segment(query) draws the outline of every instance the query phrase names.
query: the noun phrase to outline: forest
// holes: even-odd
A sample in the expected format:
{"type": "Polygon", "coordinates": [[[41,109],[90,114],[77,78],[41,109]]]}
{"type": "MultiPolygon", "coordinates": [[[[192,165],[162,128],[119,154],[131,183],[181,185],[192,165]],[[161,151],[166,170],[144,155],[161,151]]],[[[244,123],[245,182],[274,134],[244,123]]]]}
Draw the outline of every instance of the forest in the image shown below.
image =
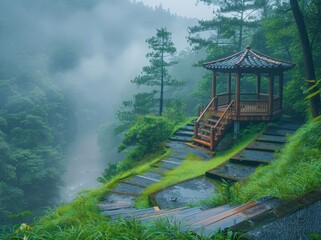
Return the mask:
{"type": "MultiPolygon", "coordinates": [[[[199,0],[194,3],[203,4],[214,10],[212,19],[192,19],[175,15],[161,6],[154,8],[148,7],[139,1],[67,0],[51,1],[47,0],[15,1],[5,0],[0,3],[1,14],[0,21],[0,162],[0,225],[3,230],[0,234],[0,239],[228,239],[238,239],[236,235],[225,232],[211,238],[181,231],[180,227],[165,222],[145,224],[127,220],[108,221],[100,215],[96,207],[102,196],[112,188],[118,180],[143,169],[149,164],[169,154],[166,143],[177,129],[193,120],[211,98],[212,73],[202,68],[203,63],[226,57],[244,50],[249,46],[256,51],[296,64],[294,68],[284,75],[283,114],[307,123],[294,137],[280,155],[280,159],[297,166],[294,171],[301,172],[307,182],[297,187],[296,178],[284,169],[281,163],[272,164],[264,176],[263,170],[258,170],[246,185],[228,186],[228,196],[222,192],[211,200],[213,205],[231,202],[243,203],[270,194],[282,198],[296,197],[320,187],[319,173],[312,171],[320,168],[320,158],[321,72],[321,1],[317,0],[199,0]],[[67,171],[68,161],[66,153],[71,144],[83,133],[96,133],[104,167],[96,180],[101,187],[80,192],[72,203],[62,203],[60,197],[61,187],[65,184],[62,176],[67,171]],[[267,190],[272,179],[278,179],[282,182],[285,175],[293,188],[267,190]],[[310,165],[293,163],[290,159],[303,155],[310,165]],[[275,178],[273,167],[284,174],[275,178]]],[[[227,150],[232,151],[240,148],[262,130],[262,125],[257,124],[241,132],[236,147],[227,150]]],[[[253,89],[254,78],[246,78],[240,89],[253,89]]],[[[195,173],[183,173],[185,179],[195,177],[199,170],[195,165],[195,173]]],[[[148,205],[147,200],[142,198],[135,201],[139,207],[148,205]]],[[[217,92],[225,92],[225,85],[220,81],[217,86],[217,92]]],[[[198,167],[203,172],[210,164],[198,167]]],[[[317,234],[310,239],[321,239],[317,234]]],[[[192,166],[186,167],[189,172],[193,171],[192,166]]]]}

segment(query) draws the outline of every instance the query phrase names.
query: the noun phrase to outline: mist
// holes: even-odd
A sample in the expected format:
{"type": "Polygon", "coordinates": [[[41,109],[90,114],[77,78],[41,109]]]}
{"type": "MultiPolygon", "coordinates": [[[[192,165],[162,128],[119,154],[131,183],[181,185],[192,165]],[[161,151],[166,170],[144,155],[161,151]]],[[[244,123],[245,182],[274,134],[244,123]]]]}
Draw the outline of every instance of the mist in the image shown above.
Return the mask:
{"type": "Polygon", "coordinates": [[[77,108],[77,113],[73,127],[77,128],[73,142],[69,143],[69,147],[66,151],[66,172],[62,178],[66,185],[62,189],[62,201],[70,201],[76,192],[84,188],[90,188],[97,185],[95,180],[100,174],[108,162],[117,161],[123,157],[111,152],[111,156],[103,159],[99,151],[96,140],[96,133],[99,127],[103,123],[116,121],[114,117],[122,101],[130,98],[138,89],[129,81],[140,73],[142,68],[147,62],[145,56],[148,50],[145,40],[156,34],[156,28],[165,27],[173,34],[173,41],[179,51],[189,46],[186,41],[187,27],[195,24],[196,20],[174,16],[160,8],[149,8],[138,2],[131,2],[127,0],[37,0],[2,0],[0,4],[0,31],[1,39],[0,50],[1,54],[0,59],[1,63],[5,62],[6,68],[18,73],[17,69],[32,69],[33,72],[40,73],[42,78],[47,78],[60,88],[75,104],[77,108]]]}

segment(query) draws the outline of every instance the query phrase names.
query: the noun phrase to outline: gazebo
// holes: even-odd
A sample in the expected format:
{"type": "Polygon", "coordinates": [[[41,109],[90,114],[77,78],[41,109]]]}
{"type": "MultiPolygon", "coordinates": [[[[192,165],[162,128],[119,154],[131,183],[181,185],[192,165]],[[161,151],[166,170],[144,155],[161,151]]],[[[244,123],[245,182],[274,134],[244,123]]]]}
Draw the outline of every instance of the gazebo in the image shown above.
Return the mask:
{"type": "Polygon", "coordinates": [[[239,131],[241,121],[270,121],[279,117],[282,111],[283,85],[283,72],[290,69],[295,66],[293,63],[272,58],[255,51],[248,47],[245,50],[222,59],[204,63],[203,66],[207,69],[212,71],[212,98],[206,108],[200,114],[197,120],[195,121],[193,143],[201,147],[214,151],[228,128],[233,124],[235,133],[239,131]],[[217,90],[218,74],[222,80],[222,75],[226,75],[226,92],[217,94],[217,90]],[[241,88],[242,80],[244,77],[251,78],[254,86],[249,88],[241,88]],[[235,91],[231,90],[234,83],[235,91]],[[236,82],[231,82],[233,78],[236,82]]]}

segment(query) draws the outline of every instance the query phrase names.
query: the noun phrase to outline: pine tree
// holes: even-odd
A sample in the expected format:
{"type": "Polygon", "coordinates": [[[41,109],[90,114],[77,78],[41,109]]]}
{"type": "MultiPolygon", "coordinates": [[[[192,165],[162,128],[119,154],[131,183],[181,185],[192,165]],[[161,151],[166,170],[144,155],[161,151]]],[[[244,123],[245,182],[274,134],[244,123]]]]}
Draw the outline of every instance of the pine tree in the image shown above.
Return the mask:
{"type": "Polygon", "coordinates": [[[172,41],[171,37],[172,33],[168,32],[166,28],[157,29],[156,36],[147,39],[146,41],[150,50],[146,56],[149,61],[150,65],[143,68],[141,75],[137,76],[132,82],[139,86],[143,85],[153,87],[157,86],[155,90],[159,93],[160,97],[159,102],[159,115],[161,116],[163,112],[164,102],[164,88],[167,86],[176,86],[180,84],[180,82],[172,78],[168,72],[168,68],[177,63],[174,61],[172,59],[176,50],[172,41]]]}
{"type": "Polygon", "coordinates": [[[200,49],[204,47],[211,52],[224,49],[221,47],[224,46],[225,55],[227,49],[232,52],[241,51],[245,46],[251,40],[251,36],[255,33],[259,25],[258,21],[261,15],[260,11],[268,0],[199,0],[202,2],[218,7],[214,14],[213,19],[209,20],[202,20],[198,22],[198,25],[189,28],[189,42],[193,45],[195,49],[200,49]]]}

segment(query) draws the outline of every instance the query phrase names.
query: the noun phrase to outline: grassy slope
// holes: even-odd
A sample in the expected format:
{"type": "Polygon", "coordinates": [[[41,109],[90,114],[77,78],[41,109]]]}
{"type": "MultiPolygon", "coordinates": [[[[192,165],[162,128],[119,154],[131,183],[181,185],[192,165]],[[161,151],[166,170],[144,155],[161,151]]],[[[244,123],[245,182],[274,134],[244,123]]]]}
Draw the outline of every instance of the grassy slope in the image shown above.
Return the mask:
{"type": "Polygon", "coordinates": [[[295,135],[291,136],[288,143],[282,151],[277,154],[277,159],[271,164],[267,166],[259,168],[245,183],[236,184],[232,190],[233,195],[232,200],[238,202],[245,202],[266,196],[274,196],[284,199],[288,199],[299,196],[321,186],[321,121],[315,121],[306,124],[295,133],[295,135]]]}
{"type": "Polygon", "coordinates": [[[203,175],[206,171],[215,167],[221,164],[226,161],[242,149],[248,144],[256,137],[257,133],[253,133],[248,136],[241,142],[240,142],[228,151],[221,154],[215,157],[208,161],[204,161],[197,156],[189,154],[187,158],[179,167],[165,174],[165,177],[157,183],[150,186],[142,193],[142,196],[137,198],[135,202],[135,206],[139,208],[144,208],[149,206],[148,196],[153,193],[172,185],[183,181],[189,179],[197,177],[203,175]]]}

